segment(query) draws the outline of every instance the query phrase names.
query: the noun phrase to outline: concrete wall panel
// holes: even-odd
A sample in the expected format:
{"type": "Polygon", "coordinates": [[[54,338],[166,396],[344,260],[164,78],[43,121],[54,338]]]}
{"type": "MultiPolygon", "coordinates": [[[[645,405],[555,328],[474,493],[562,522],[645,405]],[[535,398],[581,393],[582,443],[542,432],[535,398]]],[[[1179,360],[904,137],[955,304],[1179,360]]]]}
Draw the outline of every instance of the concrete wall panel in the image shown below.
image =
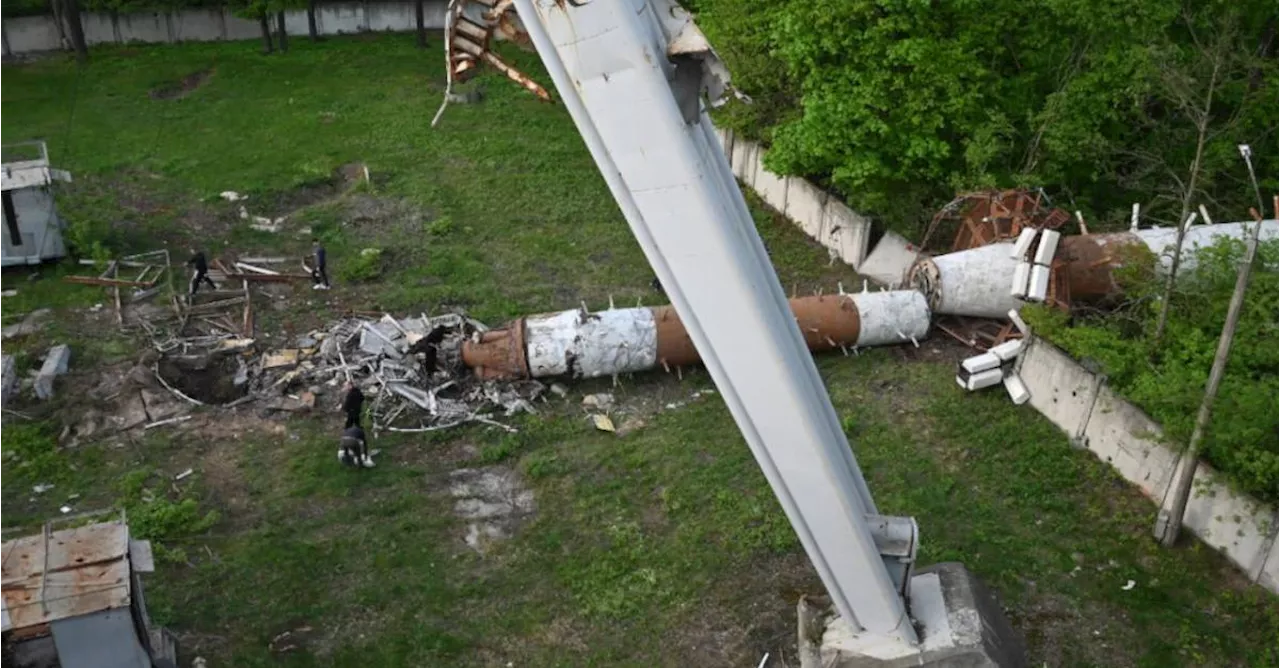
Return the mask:
{"type": "Polygon", "coordinates": [[[860,270],[864,263],[871,226],[870,221],[855,212],[834,197],[829,197],[822,212],[823,216],[820,241],[825,246],[834,250],[843,261],[860,270]]]}
{"type": "Polygon", "coordinates": [[[11,53],[17,54],[53,50],[60,48],[60,43],[56,27],[51,17],[45,16],[7,18],[3,20],[3,27],[7,43],[11,53]]]}
{"type": "Polygon", "coordinates": [[[1162,500],[1176,465],[1177,455],[1160,442],[1162,428],[1138,408],[1120,398],[1111,388],[1103,386],[1100,390],[1084,432],[1087,447],[1105,461],[1118,452],[1123,452],[1127,460],[1136,463],[1136,468],[1120,470],[1127,480],[1141,488],[1144,494],[1158,503],[1162,500]]]}
{"type": "Polygon", "coordinates": [[[1220,551],[1251,576],[1262,570],[1269,556],[1267,547],[1274,539],[1271,534],[1276,521],[1275,512],[1232,490],[1226,485],[1221,475],[1202,462],[1197,470],[1183,525],[1210,546],[1220,551]]]}
{"type": "MultiPolygon", "coordinates": [[[[868,254],[858,269],[863,275],[891,288],[899,287],[904,281],[907,273],[918,257],[915,247],[902,236],[890,231],[884,234],[875,248],[868,254]]],[[[866,229],[863,236],[869,235],[870,231],[866,229]]]]}
{"type": "Polygon", "coordinates": [[[821,236],[825,206],[828,199],[828,194],[802,178],[792,177],[787,179],[786,207],[783,213],[803,230],[807,236],[815,240],[824,241],[821,236]]]}
{"type": "Polygon", "coordinates": [[[224,31],[223,12],[219,10],[209,9],[193,9],[171,14],[171,24],[175,41],[198,41],[202,42],[219,41],[227,38],[224,31]]]}
{"type": "Polygon", "coordinates": [[[763,165],[764,151],[756,151],[757,157],[753,187],[756,192],[767,205],[780,212],[785,212],[788,188],[787,178],[778,176],[767,170],[763,165]]]}
{"type": "Polygon", "coordinates": [[[1020,374],[1031,395],[1029,402],[1033,407],[1073,438],[1083,434],[1097,391],[1099,383],[1097,377],[1077,363],[1068,355],[1042,339],[1035,339],[1023,357],[1020,374]]]}

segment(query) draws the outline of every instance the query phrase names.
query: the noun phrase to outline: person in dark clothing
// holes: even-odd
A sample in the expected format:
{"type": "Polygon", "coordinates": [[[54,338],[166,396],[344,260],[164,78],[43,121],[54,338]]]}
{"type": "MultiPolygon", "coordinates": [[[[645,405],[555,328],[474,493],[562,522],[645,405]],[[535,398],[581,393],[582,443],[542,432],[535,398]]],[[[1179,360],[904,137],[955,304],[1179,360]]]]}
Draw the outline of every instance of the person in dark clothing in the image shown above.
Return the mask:
{"type": "Polygon", "coordinates": [[[364,399],[363,392],[353,383],[349,382],[345,385],[347,391],[342,406],[342,408],[346,415],[346,420],[344,425],[344,429],[354,426],[360,426],[360,421],[364,399]]]}
{"type": "Polygon", "coordinates": [[[347,465],[368,468],[374,467],[374,463],[368,453],[364,430],[358,426],[352,426],[344,429],[338,452],[339,461],[347,465]]]}
{"type": "Polygon", "coordinates": [[[217,287],[207,275],[208,271],[208,266],[206,258],[203,252],[192,249],[193,255],[185,265],[194,269],[194,273],[190,283],[190,295],[196,294],[201,282],[207,283],[211,289],[217,290],[217,287]]]}
{"type": "Polygon", "coordinates": [[[320,290],[326,290],[330,289],[330,283],[327,274],[326,255],[326,251],[317,238],[313,239],[313,258],[314,266],[312,270],[313,283],[313,289],[320,290]]]}

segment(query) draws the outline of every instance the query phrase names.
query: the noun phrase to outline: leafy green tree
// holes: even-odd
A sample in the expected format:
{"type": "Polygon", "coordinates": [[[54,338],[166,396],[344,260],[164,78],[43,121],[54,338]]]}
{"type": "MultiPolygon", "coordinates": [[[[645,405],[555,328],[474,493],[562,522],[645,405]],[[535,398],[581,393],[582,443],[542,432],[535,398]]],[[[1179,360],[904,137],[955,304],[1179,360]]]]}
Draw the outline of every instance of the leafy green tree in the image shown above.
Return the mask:
{"type": "MultiPolygon", "coordinates": [[[[1195,147],[1185,131],[1161,136],[1185,120],[1160,92],[1167,68],[1193,65],[1184,52],[1194,44],[1185,25],[1183,0],[1046,0],[931,3],[920,0],[850,0],[832,3],[803,2],[747,3],[736,0],[697,0],[698,21],[730,67],[741,90],[755,100],[749,108],[732,103],[716,115],[719,123],[772,145],[765,164],[775,171],[809,177],[839,192],[852,206],[912,235],[955,190],[994,186],[1043,186],[1099,223],[1121,220],[1133,200],[1165,207],[1164,199],[1148,202],[1168,172],[1151,170],[1148,153],[1185,171],[1195,147]]],[[[1274,146],[1276,117],[1268,105],[1243,103],[1246,88],[1251,99],[1276,99],[1274,8],[1254,0],[1239,4],[1211,0],[1188,6],[1196,21],[1228,15],[1250,54],[1273,61],[1270,68],[1231,68],[1215,97],[1227,108],[1240,110],[1234,142],[1274,146]]],[[[1244,218],[1248,190],[1207,179],[1199,190],[1212,196],[1226,216],[1244,218]]],[[[1207,143],[1202,172],[1219,171],[1231,153],[1207,143]]],[[[1260,169],[1274,188],[1275,154],[1260,169]]]]}

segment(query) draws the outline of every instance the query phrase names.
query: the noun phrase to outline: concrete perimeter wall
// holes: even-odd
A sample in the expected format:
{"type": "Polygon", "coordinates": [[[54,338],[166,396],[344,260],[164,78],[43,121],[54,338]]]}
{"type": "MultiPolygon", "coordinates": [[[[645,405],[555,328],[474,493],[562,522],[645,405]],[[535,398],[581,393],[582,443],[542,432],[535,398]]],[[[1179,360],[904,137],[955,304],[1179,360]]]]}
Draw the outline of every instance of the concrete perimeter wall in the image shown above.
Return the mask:
{"type": "MultiPolygon", "coordinates": [[[[1064,352],[1043,339],[1033,337],[1020,361],[1019,374],[1032,394],[1028,403],[1065,432],[1076,446],[1086,448],[1111,465],[1159,507],[1172,500],[1171,486],[1179,455],[1161,441],[1162,428],[1138,408],[1124,400],[1106,385],[1105,378],[1085,368],[1064,352]]],[[[1202,462],[1198,467],[1183,526],[1243,570],[1251,580],[1277,593],[1280,546],[1277,542],[1278,511],[1228,487],[1225,477],[1202,462]]]]}
{"type": "Polygon", "coordinates": [[[790,220],[806,234],[826,247],[831,258],[841,260],[859,270],[866,257],[871,230],[870,220],[853,211],[842,202],[802,178],[777,176],[763,167],[764,152],[757,143],[736,137],[732,131],[717,128],[717,133],[736,177],[746,186],[750,188],[767,204],[790,220]]]}
{"type": "MultiPolygon", "coordinates": [[[[257,22],[235,16],[227,9],[192,8],[174,11],[125,14],[82,12],[82,20],[86,41],[90,45],[113,43],[171,43],[185,41],[210,41],[260,39],[260,29],[257,22]]],[[[412,31],[416,29],[414,2],[337,2],[320,4],[316,10],[317,30],[320,34],[331,35],[375,31],[412,31]]],[[[0,24],[3,34],[3,55],[8,56],[62,49],[59,32],[52,16],[5,18],[0,24]]],[[[444,0],[426,0],[424,8],[426,28],[436,30],[443,29],[447,4],[444,0]]],[[[291,35],[308,35],[307,15],[304,8],[286,11],[286,29],[291,35]]]]}

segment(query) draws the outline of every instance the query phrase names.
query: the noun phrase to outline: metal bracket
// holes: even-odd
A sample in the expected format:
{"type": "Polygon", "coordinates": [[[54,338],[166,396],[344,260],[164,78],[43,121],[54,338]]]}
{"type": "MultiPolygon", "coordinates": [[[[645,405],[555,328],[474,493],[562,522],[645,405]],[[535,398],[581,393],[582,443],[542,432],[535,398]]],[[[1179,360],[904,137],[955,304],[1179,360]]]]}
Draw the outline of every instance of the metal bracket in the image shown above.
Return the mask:
{"type": "Polygon", "coordinates": [[[896,590],[905,602],[908,598],[909,586],[918,547],[919,528],[913,517],[867,515],[866,520],[875,545],[883,561],[896,590]]]}

